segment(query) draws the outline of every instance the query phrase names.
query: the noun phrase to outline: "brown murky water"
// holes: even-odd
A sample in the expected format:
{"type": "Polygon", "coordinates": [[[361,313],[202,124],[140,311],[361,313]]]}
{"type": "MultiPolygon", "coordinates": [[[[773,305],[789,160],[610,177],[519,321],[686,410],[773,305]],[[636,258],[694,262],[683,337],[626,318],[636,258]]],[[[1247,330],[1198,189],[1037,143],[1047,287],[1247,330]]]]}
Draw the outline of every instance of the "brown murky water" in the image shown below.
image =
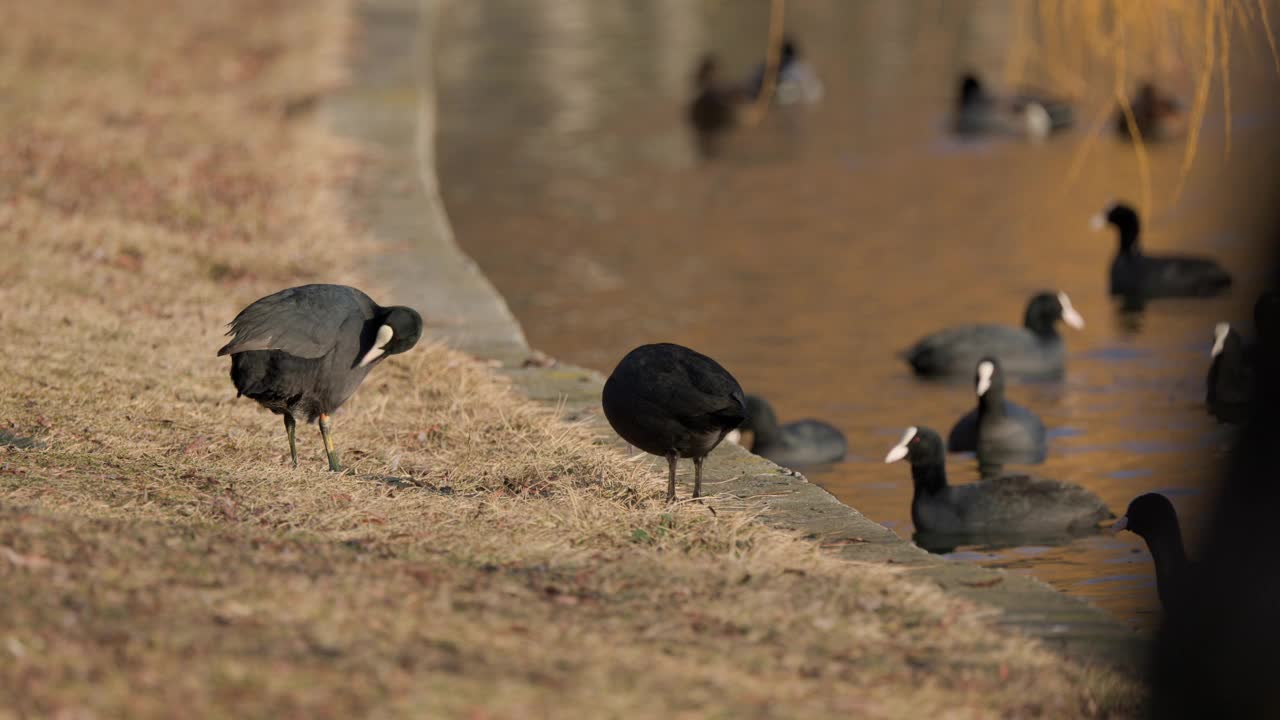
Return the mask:
{"type": "MultiPolygon", "coordinates": [[[[1135,152],[1104,133],[1072,182],[1068,172],[1090,133],[1083,127],[1041,146],[1014,141],[959,144],[943,132],[956,73],[973,66],[996,78],[1014,35],[1012,3],[811,0],[792,4],[789,24],[826,83],[826,100],[813,110],[774,113],[761,127],[739,133],[719,162],[699,162],[682,121],[692,67],[700,52],[713,48],[744,75],[759,56],[768,19],[765,2],[693,0],[491,0],[451,4],[440,32],[440,165],[448,208],[461,242],[503,292],[534,345],[568,361],[608,372],[630,347],[659,340],[683,343],[718,358],[749,391],[770,397],[782,418],[822,417],[846,431],[852,453],[844,463],[805,471],[838,497],[909,538],[911,481],[905,464],[884,465],[881,458],[908,424],[946,429],[974,404],[971,388],[921,383],[895,355],[926,332],[967,321],[1019,322],[1027,298],[1042,287],[1066,290],[1088,323],[1082,333],[1066,329],[1068,376],[1060,383],[1011,385],[1010,398],[1037,411],[1051,430],[1050,460],[1032,471],[1093,488],[1119,513],[1139,493],[1158,490],[1172,497],[1194,539],[1212,472],[1230,437],[1203,412],[1203,380],[1215,321],[1245,318],[1260,280],[1250,243],[1267,218],[1251,180],[1277,164],[1276,114],[1259,99],[1274,80],[1265,51],[1235,58],[1231,119],[1215,104],[1205,122],[1199,159],[1175,203],[1182,145],[1151,147],[1153,211],[1146,220],[1146,246],[1214,254],[1237,276],[1229,299],[1155,304],[1136,320],[1121,318],[1106,295],[1106,270],[1115,248],[1112,234],[1090,232],[1087,220],[1112,198],[1143,199],[1135,152]]],[[[954,558],[1032,574],[1144,625],[1158,608],[1149,557],[1136,536],[1088,537],[1062,547],[959,548],[954,558]]],[[[1079,104],[1085,126],[1106,111],[1105,83],[1079,104]]],[[[949,458],[953,483],[977,477],[972,457],[949,458]]]]}

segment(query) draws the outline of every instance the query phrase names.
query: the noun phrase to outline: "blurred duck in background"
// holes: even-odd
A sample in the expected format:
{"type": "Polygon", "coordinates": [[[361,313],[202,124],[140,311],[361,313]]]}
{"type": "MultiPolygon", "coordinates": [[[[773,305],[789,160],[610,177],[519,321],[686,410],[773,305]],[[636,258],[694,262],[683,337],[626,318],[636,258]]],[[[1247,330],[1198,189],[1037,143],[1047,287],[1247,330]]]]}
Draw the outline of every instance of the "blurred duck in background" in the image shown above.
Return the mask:
{"type": "Polygon", "coordinates": [[[960,80],[952,126],[955,133],[963,137],[976,137],[994,135],[1009,135],[1025,137],[1035,141],[1040,141],[1071,126],[1074,121],[1074,111],[1067,102],[1034,92],[1026,91],[1008,98],[1003,98],[990,92],[974,72],[963,74],[960,80]]]}
{"type": "MultiPolygon", "coordinates": [[[[778,103],[783,105],[806,104],[814,104],[820,102],[824,95],[824,86],[813,67],[803,59],[794,38],[785,36],[782,43],[775,76],[774,97],[778,103]]],[[[764,89],[767,61],[758,65],[745,84],[746,93],[751,99],[756,99],[764,89]]]]}
{"type": "Polygon", "coordinates": [[[740,89],[724,83],[721,77],[718,58],[712,54],[707,54],[700,61],[695,74],[695,95],[688,109],[688,120],[693,129],[700,153],[705,157],[711,157],[718,154],[724,136],[736,126],[738,106],[746,97],[740,89]]]}
{"type": "Polygon", "coordinates": [[[1129,105],[1133,124],[1122,106],[1117,108],[1114,121],[1116,132],[1124,139],[1133,140],[1134,130],[1143,142],[1173,139],[1181,135],[1187,127],[1183,104],[1171,94],[1167,94],[1150,82],[1143,82],[1129,105]]]}

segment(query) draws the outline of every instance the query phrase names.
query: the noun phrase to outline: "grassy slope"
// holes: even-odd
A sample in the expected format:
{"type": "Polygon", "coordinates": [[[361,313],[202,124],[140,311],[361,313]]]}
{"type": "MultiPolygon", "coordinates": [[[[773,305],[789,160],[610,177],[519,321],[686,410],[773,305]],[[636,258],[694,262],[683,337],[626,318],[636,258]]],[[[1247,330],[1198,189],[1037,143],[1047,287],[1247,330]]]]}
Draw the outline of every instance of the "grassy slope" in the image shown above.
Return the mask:
{"type": "Polygon", "coordinates": [[[342,187],[358,159],[293,112],[336,78],[346,9],[340,1],[183,3],[70,1],[0,5],[7,42],[0,50],[0,429],[41,440],[44,450],[0,449],[0,716],[170,715],[347,717],[371,713],[493,717],[682,717],[1089,716],[1127,713],[1133,690],[1104,674],[1073,667],[1025,640],[992,631],[973,608],[884,568],[837,563],[803,541],[697,506],[664,507],[661,479],[520,398],[480,364],[442,347],[423,347],[383,364],[335,421],[336,443],[355,475],[328,474],[315,428],[300,428],[301,469],[291,470],[280,419],[235,396],[217,349],[224,324],[243,304],[280,287],[311,281],[359,282],[340,260],[370,246],[341,214],[342,187]]]}

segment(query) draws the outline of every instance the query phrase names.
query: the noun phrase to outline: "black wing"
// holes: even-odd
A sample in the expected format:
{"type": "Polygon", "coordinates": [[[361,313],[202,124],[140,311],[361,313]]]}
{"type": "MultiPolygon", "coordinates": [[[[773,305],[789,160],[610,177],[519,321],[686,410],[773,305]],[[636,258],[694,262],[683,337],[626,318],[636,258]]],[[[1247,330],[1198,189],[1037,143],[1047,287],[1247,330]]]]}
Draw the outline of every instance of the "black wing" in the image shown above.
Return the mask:
{"type": "Polygon", "coordinates": [[[286,289],[258,300],[242,310],[230,324],[231,341],[217,352],[218,356],[256,350],[279,350],[301,358],[318,358],[330,351],[340,339],[339,330],[352,315],[371,320],[377,306],[366,294],[354,288],[338,285],[314,284],[286,289]]]}

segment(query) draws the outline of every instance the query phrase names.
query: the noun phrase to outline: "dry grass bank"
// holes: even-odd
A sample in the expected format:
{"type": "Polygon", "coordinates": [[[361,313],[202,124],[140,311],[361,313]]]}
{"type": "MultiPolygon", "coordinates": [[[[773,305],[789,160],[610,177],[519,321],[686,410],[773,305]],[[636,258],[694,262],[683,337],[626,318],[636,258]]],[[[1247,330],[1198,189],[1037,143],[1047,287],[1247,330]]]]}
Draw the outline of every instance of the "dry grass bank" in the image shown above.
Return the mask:
{"type": "Polygon", "coordinates": [[[126,716],[349,717],[369,714],[468,717],[1065,717],[1123,715],[1131,709],[1133,689],[1103,673],[1078,669],[1022,639],[993,632],[973,608],[884,568],[837,563],[803,542],[726,514],[662,504],[663,480],[514,394],[482,365],[442,347],[423,347],[383,364],[335,421],[335,438],[351,476],[327,473],[315,427],[299,430],[300,469],[290,469],[280,419],[235,396],[219,348],[224,323],[246,302],[281,287],[309,281],[361,282],[342,261],[370,246],[341,214],[342,183],[354,156],[305,122],[306,100],[335,80],[346,9],[343,2],[130,2],[70,1],[0,6],[6,37],[0,64],[0,430],[40,441],[42,449],[0,448],[0,718],[126,716]]]}

